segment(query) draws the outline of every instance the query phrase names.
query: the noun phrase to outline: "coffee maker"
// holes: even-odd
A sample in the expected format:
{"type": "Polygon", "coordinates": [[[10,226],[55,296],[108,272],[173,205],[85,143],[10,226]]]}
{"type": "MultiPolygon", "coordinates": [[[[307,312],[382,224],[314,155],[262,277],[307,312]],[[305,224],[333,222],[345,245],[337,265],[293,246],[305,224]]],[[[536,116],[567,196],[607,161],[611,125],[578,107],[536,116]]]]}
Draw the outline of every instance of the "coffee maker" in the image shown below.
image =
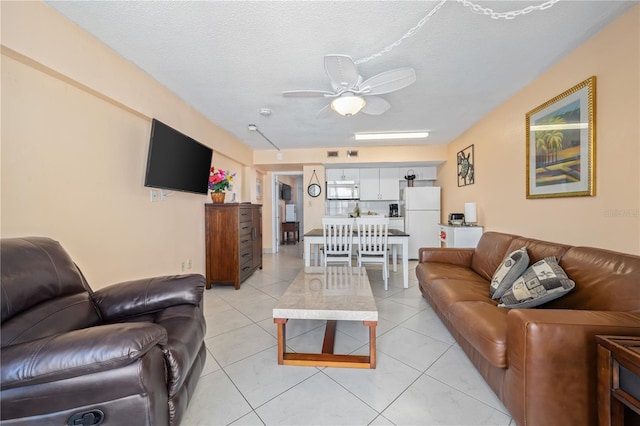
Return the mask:
{"type": "Polygon", "coordinates": [[[389,204],[389,217],[397,217],[399,216],[399,212],[398,205],[397,203],[393,203],[389,204]]]}

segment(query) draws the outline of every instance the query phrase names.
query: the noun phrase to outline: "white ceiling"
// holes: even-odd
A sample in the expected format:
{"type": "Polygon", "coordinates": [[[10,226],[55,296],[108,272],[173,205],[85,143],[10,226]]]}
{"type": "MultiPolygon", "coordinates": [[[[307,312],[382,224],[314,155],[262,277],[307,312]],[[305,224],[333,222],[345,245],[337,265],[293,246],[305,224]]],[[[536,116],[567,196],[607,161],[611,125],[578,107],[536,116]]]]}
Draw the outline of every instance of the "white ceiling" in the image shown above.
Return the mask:
{"type": "MultiPolygon", "coordinates": [[[[349,118],[335,114],[318,120],[316,113],[329,102],[321,98],[283,98],[281,92],[298,89],[332,90],[324,69],[324,54],[346,54],[357,60],[369,57],[400,39],[437,5],[438,1],[194,1],[46,1],[51,6],[135,64],[211,120],[256,150],[274,149],[260,134],[248,130],[248,124],[256,124],[261,132],[281,149],[408,144],[404,141],[389,142],[353,141],[354,132],[429,130],[430,138],[412,143],[447,144],[638,1],[584,1],[562,0],[546,10],[537,11],[509,20],[498,20],[473,12],[458,1],[449,0],[415,34],[387,53],[359,65],[359,72],[365,79],[386,70],[402,67],[413,67],[417,75],[416,83],[397,92],[380,96],[391,103],[391,109],[378,117],[361,113],[349,118]],[[260,114],[261,107],[272,109],[272,115],[265,117],[260,114]]],[[[538,0],[506,1],[474,1],[497,12],[515,11],[545,3],[538,0]]],[[[585,79],[592,74],[585,70],[585,79]]]]}

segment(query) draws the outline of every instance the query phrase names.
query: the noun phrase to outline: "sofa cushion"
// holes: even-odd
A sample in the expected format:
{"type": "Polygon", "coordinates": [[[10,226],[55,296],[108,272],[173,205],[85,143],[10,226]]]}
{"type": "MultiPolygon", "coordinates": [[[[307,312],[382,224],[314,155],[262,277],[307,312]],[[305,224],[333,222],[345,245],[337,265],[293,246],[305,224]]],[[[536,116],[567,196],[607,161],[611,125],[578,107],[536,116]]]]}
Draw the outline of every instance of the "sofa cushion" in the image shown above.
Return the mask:
{"type": "Polygon", "coordinates": [[[449,308],[454,303],[462,301],[481,301],[489,303],[495,307],[498,302],[491,299],[488,294],[488,282],[484,281],[470,281],[462,279],[440,279],[431,281],[428,285],[422,285],[425,293],[429,299],[445,316],[449,316],[449,308]]]}
{"type": "Polygon", "coordinates": [[[504,294],[522,274],[527,268],[529,264],[529,258],[526,247],[523,247],[510,253],[498,268],[494,274],[490,286],[490,296],[494,299],[500,299],[504,294]]]}
{"type": "Polygon", "coordinates": [[[499,307],[514,308],[530,308],[538,306],[562,296],[573,289],[575,284],[558,264],[555,257],[549,257],[535,263],[525,271],[521,277],[516,280],[511,289],[507,291],[501,299],[499,307]]]}
{"type": "Polygon", "coordinates": [[[1,302],[1,318],[2,322],[41,303],[57,298],[90,291],[81,273],[72,260],[59,243],[49,238],[39,237],[15,238],[2,239],[0,253],[2,295],[1,302]]]}
{"type": "Polygon", "coordinates": [[[587,247],[572,247],[563,257],[559,264],[576,284],[575,289],[568,295],[545,305],[545,308],[594,310],[599,311],[640,312],[640,256],[587,247]]]}
{"type": "Polygon", "coordinates": [[[522,247],[526,246],[530,264],[534,263],[545,258],[553,256],[560,260],[571,246],[557,243],[522,237],[516,237],[511,243],[506,252],[509,253],[522,247]]]}
{"type": "Polygon", "coordinates": [[[507,249],[512,245],[512,241],[518,237],[514,235],[495,232],[485,232],[482,236],[475,250],[471,263],[471,267],[476,273],[487,281],[491,281],[493,275],[497,268],[503,260],[506,254],[523,246],[523,243],[510,250],[507,249]]]}
{"type": "Polygon", "coordinates": [[[436,263],[431,262],[427,263],[419,263],[416,267],[416,275],[419,281],[427,283],[433,280],[440,279],[452,279],[474,281],[481,282],[487,285],[486,281],[467,266],[443,263],[436,263]]]}
{"type": "Polygon", "coordinates": [[[507,368],[507,318],[508,310],[496,309],[495,304],[481,301],[454,302],[450,307],[448,318],[455,330],[494,366],[500,368],[507,368]]]}

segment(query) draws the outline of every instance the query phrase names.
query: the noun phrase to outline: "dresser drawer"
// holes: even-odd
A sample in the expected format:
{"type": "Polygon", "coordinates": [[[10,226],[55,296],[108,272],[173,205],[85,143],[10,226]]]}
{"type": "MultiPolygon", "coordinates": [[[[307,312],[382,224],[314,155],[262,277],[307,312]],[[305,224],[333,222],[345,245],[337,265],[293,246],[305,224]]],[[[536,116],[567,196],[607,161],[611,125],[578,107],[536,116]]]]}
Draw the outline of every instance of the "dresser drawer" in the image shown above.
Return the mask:
{"type": "Polygon", "coordinates": [[[243,222],[239,223],[239,235],[241,236],[246,235],[251,233],[252,226],[252,222],[243,222]]]}
{"type": "Polygon", "coordinates": [[[247,222],[251,222],[252,220],[252,214],[253,210],[250,208],[239,208],[239,222],[242,223],[247,222]]]}
{"type": "Polygon", "coordinates": [[[239,258],[239,264],[243,264],[247,262],[248,261],[252,261],[253,257],[253,251],[251,246],[250,246],[240,251],[239,258]]]}
{"type": "Polygon", "coordinates": [[[242,281],[252,273],[254,269],[253,268],[253,264],[252,259],[249,259],[249,260],[245,262],[241,262],[239,266],[239,271],[240,281],[242,281]]]}
{"type": "Polygon", "coordinates": [[[245,251],[246,250],[251,250],[253,246],[253,242],[251,237],[251,233],[248,234],[239,236],[239,241],[238,252],[241,253],[245,251]]]}

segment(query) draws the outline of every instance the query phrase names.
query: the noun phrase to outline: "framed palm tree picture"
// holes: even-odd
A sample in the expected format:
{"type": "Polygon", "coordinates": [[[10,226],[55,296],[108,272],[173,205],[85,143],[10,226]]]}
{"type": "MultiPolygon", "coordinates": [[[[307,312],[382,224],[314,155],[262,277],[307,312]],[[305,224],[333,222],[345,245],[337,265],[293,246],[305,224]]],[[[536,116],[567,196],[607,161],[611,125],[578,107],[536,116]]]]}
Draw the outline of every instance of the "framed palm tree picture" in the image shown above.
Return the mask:
{"type": "Polygon", "coordinates": [[[558,197],[595,196],[595,103],[596,77],[593,76],[539,106],[526,114],[526,195],[528,199],[558,197]]]}

